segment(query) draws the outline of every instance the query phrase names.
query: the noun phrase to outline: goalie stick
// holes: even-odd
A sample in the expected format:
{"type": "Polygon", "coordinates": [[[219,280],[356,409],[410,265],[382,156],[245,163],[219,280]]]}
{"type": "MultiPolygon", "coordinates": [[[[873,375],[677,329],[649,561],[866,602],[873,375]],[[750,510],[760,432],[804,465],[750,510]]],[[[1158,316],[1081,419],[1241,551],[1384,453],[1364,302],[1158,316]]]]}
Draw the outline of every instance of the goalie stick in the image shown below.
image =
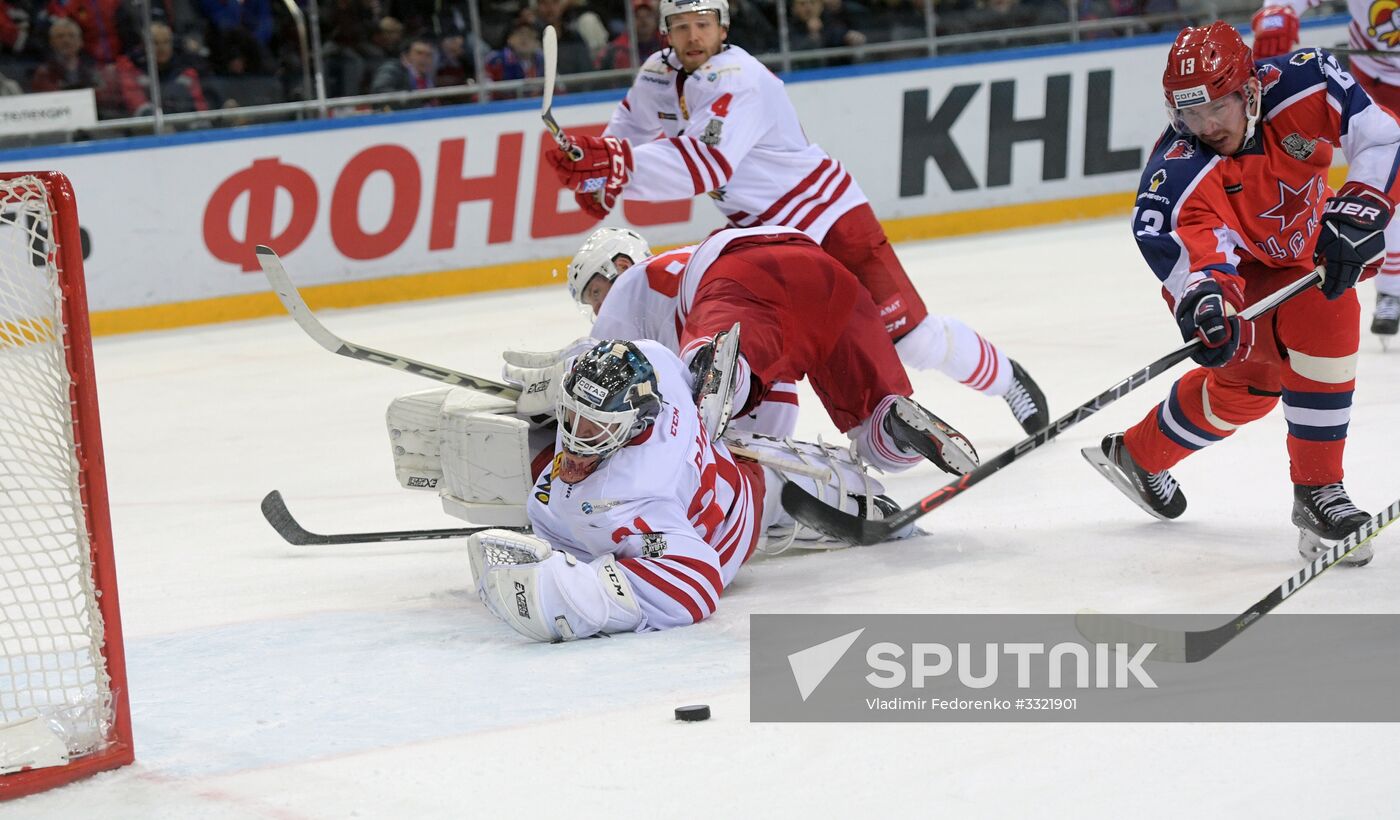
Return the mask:
{"type": "Polygon", "coordinates": [[[1215,628],[1203,630],[1173,630],[1140,624],[1114,615],[1085,610],[1076,615],[1076,628],[1087,639],[1096,643],[1127,644],[1129,653],[1134,655],[1143,645],[1154,644],[1146,659],[1180,663],[1195,663],[1209,657],[1326,570],[1374,538],[1400,515],[1400,500],[1396,500],[1365,522],[1358,528],[1232,620],[1215,628]]]}
{"type": "MultiPolygon", "coordinates": [[[[882,520],[868,520],[833,508],[791,482],[784,484],[781,497],[784,508],[798,521],[828,536],[856,545],[869,545],[888,540],[898,531],[1030,452],[1189,357],[1200,343],[1200,339],[1193,339],[1117,383],[1099,395],[971,471],[921,499],[918,503],[882,520]]],[[[1240,312],[1241,319],[1247,321],[1259,317],[1321,281],[1320,270],[1315,270],[1240,312]]]]}
{"type": "Polygon", "coordinates": [[[482,526],[459,528],[353,533],[327,535],[310,532],[298,523],[286,506],[280,491],[273,490],[262,500],[261,509],[264,517],[277,533],[290,544],[298,546],[327,545],[444,539],[465,537],[487,529],[505,529],[524,533],[529,528],[513,527],[494,527],[482,526]]]}
{"type": "Polygon", "coordinates": [[[325,349],[336,354],[382,365],[449,384],[466,387],[508,399],[516,399],[520,394],[519,390],[512,386],[421,362],[405,357],[348,342],[327,329],[309,308],[287,273],[278,255],[267,246],[259,245],[255,249],[258,260],[266,277],[287,311],[305,333],[325,349]]]}

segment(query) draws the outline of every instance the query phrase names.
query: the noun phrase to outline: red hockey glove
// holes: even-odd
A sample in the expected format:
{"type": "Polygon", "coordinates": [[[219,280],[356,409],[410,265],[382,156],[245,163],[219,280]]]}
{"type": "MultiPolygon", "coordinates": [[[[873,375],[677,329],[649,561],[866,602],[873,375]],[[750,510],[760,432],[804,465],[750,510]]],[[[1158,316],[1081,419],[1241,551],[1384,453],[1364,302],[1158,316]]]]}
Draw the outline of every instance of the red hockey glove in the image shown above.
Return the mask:
{"type": "Polygon", "coordinates": [[[1242,321],[1235,313],[1244,307],[1244,297],[1237,282],[1228,276],[1205,278],[1191,286],[1183,295],[1176,308],[1176,316],[1184,341],[1199,339],[1202,344],[1192,352],[1191,358],[1199,364],[1208,367],[1221,367],[1236,359],[1247,359],[1254,343],[1254,330],[1251,322],[1242,321]]]}
{"type": "Polygon", "coordinates": [[[545,155],[563,186],[577,191],[590,191],[609,188],[615,189],[614,198],[629,181],[633,163],[630,144],[626,141],[611,137],[576,136],[571,138],[575,146],[582,151],[582,157],[575,161],[562,151],[548,151],[545,155]],[[591,184],[590,180],[600,180],[591,184]]]}
{"type": "Polygon", "coordinates": [[[1293,50],[1299,40],[1299,18],[1292,8],[1281,6],[1266,6],[1254,14],[1251,23],[1254,36],[1253,52],[1255,59],[1264,59],[1287,53],[1293,50]]]}
{"type": "Polygon", "coordinates": [[[1324,267],[1321,289],[1327,300],[1334,300],[1353,287],[1364,276],[1375,275],[1386,255],[1385,230],[1392,216],[1393,206],[1385,194],[1363,183],[1350,181],[1324,203],[1318,240],[1313,260],[1324,267]]]}
{"type": "Polygon", "coordinates": [[[605,192],[592,192],[574,191],[574,198],[580,209],[596,219],[600,220],[606,217],[615,203],[615,194],[609,198],[605,192]],[[606,204],[603,199],[599,197],[606,197],[606,204]]]}

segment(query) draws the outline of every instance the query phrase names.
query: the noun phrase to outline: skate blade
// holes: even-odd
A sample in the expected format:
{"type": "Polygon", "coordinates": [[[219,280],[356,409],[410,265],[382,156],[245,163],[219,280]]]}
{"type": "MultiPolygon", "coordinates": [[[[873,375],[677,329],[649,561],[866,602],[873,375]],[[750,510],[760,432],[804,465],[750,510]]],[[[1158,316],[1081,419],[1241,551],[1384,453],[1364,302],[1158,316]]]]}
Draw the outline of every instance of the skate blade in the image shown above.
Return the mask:
{"type": "Polygon", "coordinates": [[[1118,468],[1102,451],[1100,446],[1081,448],[1081,454],[1102,476],[1140,508],[1158,520],[1172,520],[1150,507],[1138,494],[1134,485],[1124,476],[1118,468]]]}
{"type": "MultiPolygon", "coordinates": [[[[1300,526],[1299,531],[1298,552],[1305,561],[1311,562],[1341,541],[1320,539],[1300,526]]],[[[1363,567],[1370,563],[1374,556],[1374,548],[1369,544],[1364,544],[1337,563],[1342,566],[1363,567]]]]}
{"type": "Polygon", "coordinates": [[[907,408],[900,401],[896,401],[892,409],[900,419],[914,429],[932,437],[935,441],[938,457],[931,459],[938,467],[948,473],[961,476],[970,473],[979,466],[980,460],[973,445],[965,436],[930,412],[926,418],[916,410],[907,408]]]}

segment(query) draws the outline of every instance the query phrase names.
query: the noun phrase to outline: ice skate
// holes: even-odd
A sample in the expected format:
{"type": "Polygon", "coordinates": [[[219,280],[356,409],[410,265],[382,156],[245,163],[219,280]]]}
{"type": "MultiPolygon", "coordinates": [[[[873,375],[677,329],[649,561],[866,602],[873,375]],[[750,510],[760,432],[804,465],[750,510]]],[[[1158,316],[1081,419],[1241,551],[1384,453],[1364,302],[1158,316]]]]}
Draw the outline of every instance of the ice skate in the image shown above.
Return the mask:
{"type": "MultiPolygon", "coordinates": [[[[1310,562],[1342,540],[1368,521],[1370,515],[1355,506],[1341,482],[1317,486],[1295,485],[1292,522],[1299,527],[1299,553],[1310,562]]],[[[1374,551],[1370,544],[1363,544],[1341,562],[1362,567],[1372,559],[1374,551]]]]}
{"type": "Polygon", "coordinates": [[[1017,421],[1029,436],[1047,427],[1050,421],[1047,402],[1043,393],[1036,383],[1016,361],[1010,359],[1013,375],[1012,384],[1003,397],[1017,421]]]}
{"type": "Polygon", "coordinates": [[[1383,349],[1388,350],[1395,337],[1400,329],[1400,295],[1377,293],[1376,305],[1371,326],[1371,332],[1379,337],[1383,349]]]}
{"type": "Polygon", "coordinates": [[[1176,519],[1186,510],[1187,501],[1177,482],[1166,469],[1152,474],[1136,464],[1124,446],[1122,433],[1115,433],[1105,437],[1098,448],[1085,448],[1080,451],[1085,459],[1116,487],[1145,511],[1160,519],[1176,519]]]}
{"type": "Polygon", "coordinates": [[[882,422],[885,431],[905,453],[918,453],[949,473],[965,476],[979,465],[978,455],[970,442],[965,436],[911,399],[902,396],[896,398],[882,422]]]}

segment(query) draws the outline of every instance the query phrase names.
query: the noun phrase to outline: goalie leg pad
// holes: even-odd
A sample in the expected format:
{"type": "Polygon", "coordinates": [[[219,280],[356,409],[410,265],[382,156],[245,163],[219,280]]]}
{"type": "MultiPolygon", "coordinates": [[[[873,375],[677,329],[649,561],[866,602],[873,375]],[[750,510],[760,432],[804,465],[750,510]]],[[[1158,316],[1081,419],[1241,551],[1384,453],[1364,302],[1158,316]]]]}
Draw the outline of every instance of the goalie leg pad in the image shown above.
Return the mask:
{"type": "Polygon", "coordinates": [[[635,631],[642,623],[641,610],[627,579],[609,554],[585,564],[570,554],[552,549],[547,542],[534,536],[502,530],[486,530],[471,537],[467,546],[479,597],[494,615],[528,639],[545,642],[559,642],[604,633],[635,631]]]}
{"type": "Polygon", "coordinates": [[[529,423],[515,416],[478,412],[472,402],[457,403],[455,396],[449,396],[442,409],[441,418],[442,433],[440,451],[442,481],[440,491],[445,511],[475,523],[506,526],[521,526],[527,524],[524,507],[533,478],[530,467],[529,423]]]}

